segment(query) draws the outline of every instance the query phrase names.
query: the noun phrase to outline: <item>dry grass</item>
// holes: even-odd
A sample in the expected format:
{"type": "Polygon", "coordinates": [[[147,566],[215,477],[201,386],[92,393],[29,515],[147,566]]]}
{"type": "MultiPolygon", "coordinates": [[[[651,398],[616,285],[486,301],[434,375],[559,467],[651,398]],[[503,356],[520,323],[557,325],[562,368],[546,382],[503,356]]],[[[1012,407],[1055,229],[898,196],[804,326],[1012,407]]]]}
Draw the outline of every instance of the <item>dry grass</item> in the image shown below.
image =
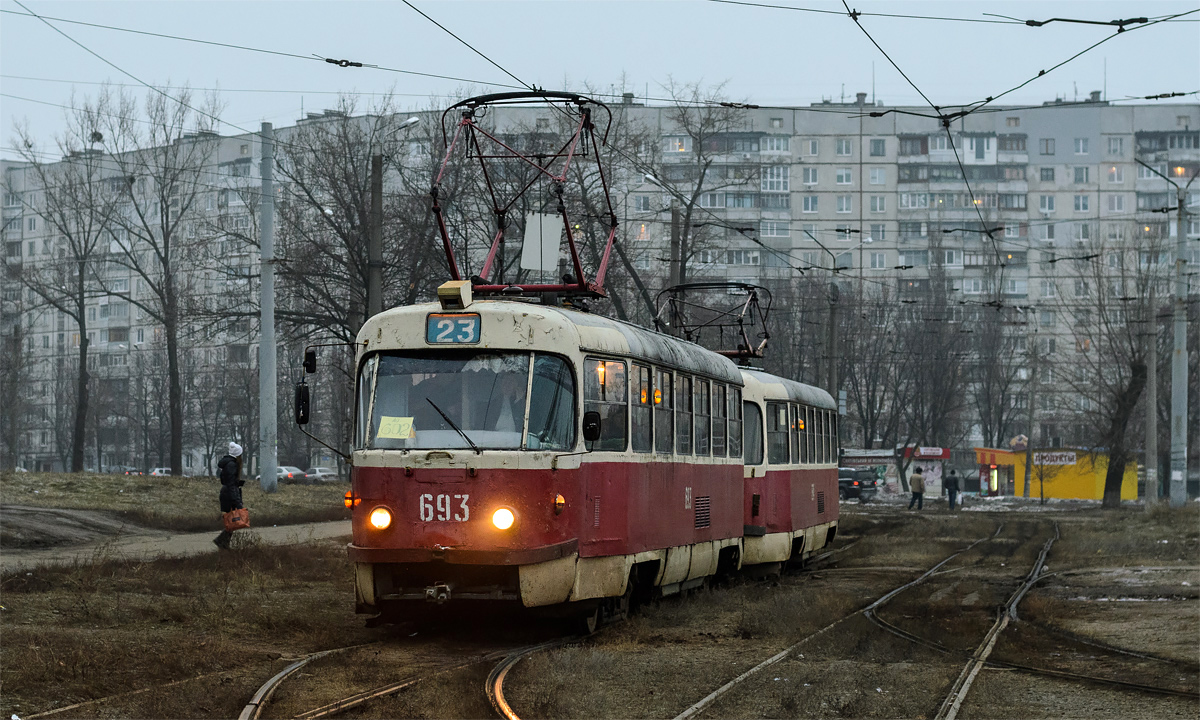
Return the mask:
{"type": "MultiPolygon", "coordinates": [[[[211,477],[167,477],[42,473],[6,473],[0,476],[0,504],[115,512],[123,519],[140,526],[184,532],[209,530],[218,504],[219,480],[211,477]]],[[[256,522],[263,525],[280,525],[349,518],[349,514],[341,500],[348,486],[343,483],[328,483],[316,485],[279,485],[276,493],[266,494],[255,481],[249,480],[243,488],[243,498],[247,507],[252,508],[256,522]]]]}
{"type": "MultiPolygon", "coordinates": [[[[350,595],[351,571],[342,548],[330,542],[306,545],[278,547],[244,545],[236,552],[211,554],[167,561],[139,562],[98,561],[11,574],[0,579],[5,604],[0,620],[6,662],[0,668],[0,713],[20,715],[221,670],[262,682],[273,658],[349,644],[365,632],[354,618],[350,595]]],[[[156,716],[177,717],[197,715],[194,709],[184,704],[156,716]]],[[[188,693],[179,691],[153,702],[183,702],[188,693]]],[[[213,705],[214,714],[230,709],[213,705]]]]}
{"type": "Polygon", "coordinates": [[[1191,502],[1181,508],[1171,508],[1164,503],[1146,509],[1134,507],[1103,511],[1100,522],[1064,522],[1060,524],[1062,539],[1054,546],[1048,561],[1054,568],[1106,565],[1122,566],[1145,565],[1195,564],[1200,552],[1200,503],[1191,502]]]}

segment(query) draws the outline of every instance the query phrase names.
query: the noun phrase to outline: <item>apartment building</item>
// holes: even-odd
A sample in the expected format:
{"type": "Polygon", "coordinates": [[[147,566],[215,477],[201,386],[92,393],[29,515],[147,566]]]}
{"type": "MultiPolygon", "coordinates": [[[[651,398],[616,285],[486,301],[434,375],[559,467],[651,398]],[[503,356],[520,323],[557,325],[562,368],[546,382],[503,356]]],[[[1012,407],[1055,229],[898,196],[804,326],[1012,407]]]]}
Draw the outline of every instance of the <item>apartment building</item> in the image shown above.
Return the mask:
{"type": "MultiPolygon", "coordinates": [[[[636,104],[630,95],[613,109],[656,135],[657,178],[632,167],[613,174],[625,221],[623,236],[635,253],[635,267],[665,284],[671,202],[684,190],[698,191],[694,221],[710,224],[707,239],[690,260],[693,277],[763,283],[794,278],[797,268],[832,274],[844,290],[885,289],[896,300],[929,290],[932,277],[944,278],[964,308],[997,301],[1030,312],[1047,359],[1042,375],[1052,385],[1054,362],[1071,362],[1070,319],[1062,310],[1062,293],[1073,292],[1085,306],[1091,289],[1067,274],[1061,259],[1093,255],[1097,248],[1132,247],[1175,238],[1175,190],[1162,175],[1187,181],[1200,170],[1200,104],[1106,103],[1097,92],[1082,102],[1052,101],[1036,106],[983,108],[944,127],[926,109],[874,106],[862,92],[854,103],[818,103],[808,107],[739,109],[727,125],[698,141],[671,121],[677,109],[636,104]],[[693,168],[701,160],[708,167],[704,186],[695,188],[693,168]]],[[[60,469],[72,377],[62,371],[79,345],[67,319],[14,279],[16,270],[54,256],[57,239],[38,212],[39,190],[27,165],[4,160],[3,241],[7,271],[0,294],[3,342],[21,347],[24,407],[16,428],[17,462],[30,469],[60,469]]],[[[98,392],[134,397],[161,374],[151,350],[161,329],[139,309],[115,297],[96,297],[87,308],[98,392]]],[[[197,218],[221,216],[236,224],[240,188],[257,184],[261,146],[255,136],[220,137],[197,218]]],[[[161,421],[131,413],[105,437],[101,419],[88,466],[143,463],[120,448],[145,447],[161,421]]],[[[257,339],[252,322],[200,342],[195,356],[201,369],[216,373],[233,365],[253,369],[257,339]]],[[[1042,401],[1036,409],[1041,443],[1070,442],[1074,429],[1067,403],[1042,401]]],[[[497,111],[489,121],[501,130],[545,129],[554,118],[546,108],[528,107],[497,111]]],[[[203,292],[220,293],[237,281],[201,265],[192,270],[203,292]]],[[[245,294],[256,272],[257,258],[230,245],[224,261],[243,269],[245,294]]],[[[1186,200],[1192,214],[1185,230],[1189,240],[1200,240],[1200,183],[1194,184],[1186,200]]],[[[116,292],[143,292],[138,276],[114,269],[108,286],[116,292]]],[[[1170,271],[1174,256],[1162,251],[1141,261],[1170,271]]],[[[198,469],[205,450],[192,440],[188,453],[198,469]]],[[[1200,265],[1200,243],[1189,243],[1189,264],[1200,265]]],[[[291,127],[276,131],[284,143],[291,127]]]]}

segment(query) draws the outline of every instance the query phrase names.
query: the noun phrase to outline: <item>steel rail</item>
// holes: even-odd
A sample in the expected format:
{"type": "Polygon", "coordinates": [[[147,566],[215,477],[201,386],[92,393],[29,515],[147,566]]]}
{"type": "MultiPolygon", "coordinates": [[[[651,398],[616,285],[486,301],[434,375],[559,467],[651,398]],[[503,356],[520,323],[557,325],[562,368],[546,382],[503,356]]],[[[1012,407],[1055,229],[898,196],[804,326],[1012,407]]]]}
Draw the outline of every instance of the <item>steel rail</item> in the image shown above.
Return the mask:
{"type": "Polygon", "coordinates": [[[990,537],[977,540],[942,560],[917,578],[894,589],[871,604],[842,617],[811,634],[726,683],[680,713],[674,720],[685,720],[696,716],[702,712],[718,698],[758,672],[779,662],[808,642],[860,614],[867,615],[899,593],[924,581],[947,563],[986,540],[995,538],[1004,527],[1003,522],[990,537]]]}
{"type": "Polygon", "coordinates": [[[500,716],[509,720],[520,720],[518,715],[512,709],[505,698],[503,690],[503,684],[508,672],[523,658],[536,652],[562,646],[579,640],[579,636],[573,636],[528,647],[511,652],[498,663],[489,674],[485,684],[485,691],[493,708],[500,716]]]}
{"type": "Polygon", "coordinates": [[[239,714],[238,720],[256,720],[260,717],[262,710],[280,684],[288,677],[310,662],[329,655],[367,646],[376,643],[368,643],[327,650],[311,654],[287,666],[261,686],[258,689],[239,714]]]}
{"type": "Polygon", "coordinates": [[[934,720],[955,720],[975,678],[985,665],[1000,635],[1010,622],[1017,620],[1017,606],[1028,590],[1041,576],[1046,558],[1053,544],[1061,536],[1057,520],[1054,525],[1054,536],[1046,541],[1033,566],[1023,582],[1005,603],[999,616],[973,654],[971,659],[963,668],[939,709],[934,720]]]}

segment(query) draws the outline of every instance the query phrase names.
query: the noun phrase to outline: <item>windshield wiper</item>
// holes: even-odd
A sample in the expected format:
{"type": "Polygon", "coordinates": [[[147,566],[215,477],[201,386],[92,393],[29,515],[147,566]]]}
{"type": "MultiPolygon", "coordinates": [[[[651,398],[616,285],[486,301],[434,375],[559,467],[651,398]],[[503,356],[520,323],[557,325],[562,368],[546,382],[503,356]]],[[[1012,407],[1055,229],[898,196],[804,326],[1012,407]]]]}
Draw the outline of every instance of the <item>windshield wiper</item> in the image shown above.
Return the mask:
{"type": "Polygon", "coordinates": [[[441,416],[470,446],[477,454],[482,454],[481,450],[453,420],[439,407],[429,398],[426,398],[429,403],[441,416]]]}

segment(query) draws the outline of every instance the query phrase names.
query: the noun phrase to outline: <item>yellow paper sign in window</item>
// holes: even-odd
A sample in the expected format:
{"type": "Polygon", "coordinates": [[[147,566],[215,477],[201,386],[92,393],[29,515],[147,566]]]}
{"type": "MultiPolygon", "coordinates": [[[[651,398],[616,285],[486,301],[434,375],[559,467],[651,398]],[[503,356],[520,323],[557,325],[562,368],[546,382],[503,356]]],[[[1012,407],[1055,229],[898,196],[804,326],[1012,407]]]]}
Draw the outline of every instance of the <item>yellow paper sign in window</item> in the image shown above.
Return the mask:
{"type": "Polygon", "coordinates": [[[377,439],[408,439],[416,437],[413,424],[413,417],[402,417],[382,416],[377,434],[377,439]]]}

